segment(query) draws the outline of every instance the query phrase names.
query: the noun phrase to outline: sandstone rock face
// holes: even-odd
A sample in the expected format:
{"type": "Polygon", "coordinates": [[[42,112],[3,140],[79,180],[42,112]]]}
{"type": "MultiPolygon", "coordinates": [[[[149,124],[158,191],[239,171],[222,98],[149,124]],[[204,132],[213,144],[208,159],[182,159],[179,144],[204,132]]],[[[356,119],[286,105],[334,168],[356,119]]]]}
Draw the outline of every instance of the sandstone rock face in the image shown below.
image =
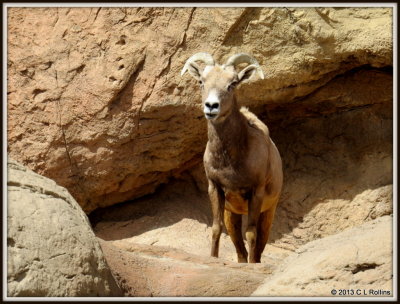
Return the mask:
{"type": "Polygon", "coordinates": [[[331,290],[335,289],[338,296],[393,296],[393,271],[392,260],[393,244],[392,239],[393,217],[385,216],[378,219],[364,224],[358,227],[346,230],[338,234],[311,242],[301,247],[281,265],[272,276],[268,277],[265,281],[252,295],[257,296],[319,296],[323,297],[332,296],[331,290]],[[345,290],[345,294],[339,294],[339,290],[345,290]]]}
{"type": "Polygon", "coordinates": [[[7,296],[12,297],[77,296],[119,296],[121,292],[113,277],[104,257],[98,241],[95,237],[86,216],[80,207],[67,190],[59,186],[53,181],[36,174],[14,161],[8,161],[8,203],[7,226],[7,296]]]}
{"type": "MultiPolygon", "coordinates": [[[[49,177],[68,189],[86,212],[150,193],[159,185],[199,163],[206,143],[206,125],[200,107],[200,95],[195,82],[188,76],[181,78],[179,73],[186,59],[195,52],[204,51],[212,53],[217,61],[222,62],[233,53],[248,52],[258,59],[266,75],[265,79],[242,84],[236,92],[238,100],[262,116],[270,128],[287,167],[294,175],[285,175],[291,185],[284,196],[296,211],[286,204],[282,210],[293,210],[278,216],[293,218],[307,226],[306,213],[315,206],[315,200],[297,208],[302,197],[294,189],[316,189],[315,196],[328,196],[333,199],[328,205],[341,205],[340,199],[351,200],[354,208],[362,209],[353,198],[360,193],[346,188],[350,184],[372,183],[372,189],[389,184],[388,175],[391,159],[390,145],[392,88],[390,67],[392,63],[392,10],[387,8],[8,8],[8,147],[10,156],[42,175],[49,177]],[[307,173],[321,165],[331,170],[324,181],[307,173]],[[336,156],[353,150],[339,166],[330,166],[336,156]],[[371,163],[378,158],[375,168],[357,165],[371,163]],[[330,192],[330,181],[340,185],[330,192]],[[311,136],[317,144],[313,145],[307,140],[311,136]],[[301,167],[301,161],[306,161],[306,167],[301,167]],[[382,163],[384,174],[378,169],[382,163]],[[371,179],[375,172],[379,177],[371,179]]],[[[386,211],[380,207],[367,216],[386,211]]],[[[322,228],[323,233],[330,233],[328,228],[322,228]]]]}

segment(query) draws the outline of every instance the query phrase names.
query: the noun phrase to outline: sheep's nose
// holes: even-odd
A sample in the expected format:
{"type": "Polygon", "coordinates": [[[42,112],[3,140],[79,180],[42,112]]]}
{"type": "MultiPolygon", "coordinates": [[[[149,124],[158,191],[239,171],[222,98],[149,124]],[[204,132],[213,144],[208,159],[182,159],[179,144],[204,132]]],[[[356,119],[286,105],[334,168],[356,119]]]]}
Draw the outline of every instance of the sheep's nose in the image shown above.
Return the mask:
{"type": "Polygon", "coordinates": [[[212,119],[216,117],[219,114],[220,110],[220,100],[218,95],[213,89],[209,94],[204,102],[204,113],[207,119],[212,119]]]}
{"type": "Polygon", "coordinates": [[[218,110],[219,108],[219,102],[205,102],[205,106],[211,111],[214,110],[218,110]]]}

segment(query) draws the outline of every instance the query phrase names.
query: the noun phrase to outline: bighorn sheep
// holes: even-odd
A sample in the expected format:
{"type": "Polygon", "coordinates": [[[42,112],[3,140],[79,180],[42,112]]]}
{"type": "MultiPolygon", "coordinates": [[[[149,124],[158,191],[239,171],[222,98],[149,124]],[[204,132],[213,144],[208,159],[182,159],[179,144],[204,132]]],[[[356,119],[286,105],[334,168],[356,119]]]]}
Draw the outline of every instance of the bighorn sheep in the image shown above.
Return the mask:
{"type": "Polygon", "coordinates": [[[236,249],[239,262],[258,263],[267,242],[283,182],[282,161],[278,150],[269,136],[269,129],[256,116],[245,108],[239,109],[234,93],[234,88],[241,82],[249,78],[257,71],[260,77],[264,78],[262,71],[257,61],[249,55],[242,53],[230,57],[224,65],[215,64],[213,57],[207,53],[197,53],[190,57],[186,62],[182,70],[181,75],[188,71],[200,84],[202,95],[202,103],[204,114],[208,121],[208,140],[204,156],[204,165],[209,185],[208,190],[211,202],[213,218],[211,256],[218,257],[219,241],[224,221],[227,230],[236,249]],[[248,222],[245,234],[249,249],[249,258],[243,239],[241,230],[242,214],[248,214],[248,222]],[[236,73],[236,66],[242,63],[248,63],[247,67],[236,73]],[[196,60],[205,63],[204,69],[197,65],[196,60]]]}

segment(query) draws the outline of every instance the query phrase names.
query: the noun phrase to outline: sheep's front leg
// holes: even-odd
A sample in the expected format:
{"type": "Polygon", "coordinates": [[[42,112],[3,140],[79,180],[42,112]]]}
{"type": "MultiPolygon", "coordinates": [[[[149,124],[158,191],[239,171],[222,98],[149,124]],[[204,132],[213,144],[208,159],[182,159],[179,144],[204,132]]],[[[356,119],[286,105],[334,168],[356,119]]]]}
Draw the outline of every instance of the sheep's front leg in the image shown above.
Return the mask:
{"type": "Polygon", "coordinates": [[[212,232],[212,239],[211,256],[218,257],[219,247],[219,242],[222,231],[223,225],[224,198],[224,195],[222,189],[212,181],[209,181],[209,186],[208,190],[211,203],[213,217],[212,232]]]}
{"type": "Polygon", "coordinates": [[[251,200],[250,200],[248,208],[248,222],[246,232],[246,238],[249,248],[249,263],[256,263],[257,261],[256,251],[257,229],[257,225],[259,218],[261,209],[262,201],[264,194],[264,187],[258,187],[252,194],[251,200]]]}

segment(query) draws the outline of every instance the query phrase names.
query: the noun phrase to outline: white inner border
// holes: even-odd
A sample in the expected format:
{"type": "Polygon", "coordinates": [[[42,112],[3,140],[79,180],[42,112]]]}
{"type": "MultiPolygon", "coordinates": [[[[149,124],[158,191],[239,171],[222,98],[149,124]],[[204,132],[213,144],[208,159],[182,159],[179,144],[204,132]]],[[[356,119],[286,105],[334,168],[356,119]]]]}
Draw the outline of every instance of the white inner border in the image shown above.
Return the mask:
{"type": "Polygon", "coordinates": [[[63,302],[68,301],[93,301],[97,302],[102,301],[108,302],[119,301],[189,301],[276,301],[386,301],[396,301],[398,296],[397,249],[397,226],[396,228],[398,207],[397,184],[398,177],[397,166],[397,102],[398,92],[397,87],[398,73],[397,66],[398,60],[397,37],[398,14],[397,9],[397,3],[349,3],[345,2],[329,3],[320,3],[316,2],[306,3],[217,3],[164,3],[160,2],[148,3],[84,3],[3,3],[3,66],[7,67],[7,12],[7,8],[14,7],[216,7],[328,7],[389,7],[393,8],[393,101],[393,222],[392,226],[393,236],[393,296],[389,297],[66,297],[62,298],[56,297],[8,297],[6,292],[7,290],[7,245],[6,241],[7,237],[7,191],[3,191],[7,188],[7,107],[7,68],[3,70],[3,102],[2,104],[4,116],[2,125],[3,129],[3,182],[2,186],[3,192],[3,250],[3,292],[2,297],[3,301],[30,301],[35,302],[58,301],[63,302]]]}

